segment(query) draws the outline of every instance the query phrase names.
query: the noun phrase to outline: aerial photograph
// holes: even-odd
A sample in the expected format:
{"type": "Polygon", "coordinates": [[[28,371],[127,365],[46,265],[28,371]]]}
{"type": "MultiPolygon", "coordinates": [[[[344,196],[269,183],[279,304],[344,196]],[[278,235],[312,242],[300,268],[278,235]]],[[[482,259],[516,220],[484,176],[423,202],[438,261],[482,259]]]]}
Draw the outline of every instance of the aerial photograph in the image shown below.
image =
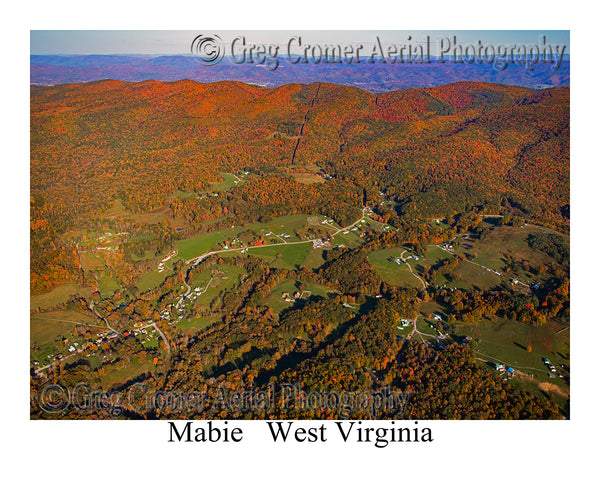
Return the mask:
{"type": "Polygon", "coordinates": [[[222,31],[30,30],[29,336],[30,420],[411,420],[570,420],[570,32],[565,30],[373,31],[274,30],[222,31]]]}

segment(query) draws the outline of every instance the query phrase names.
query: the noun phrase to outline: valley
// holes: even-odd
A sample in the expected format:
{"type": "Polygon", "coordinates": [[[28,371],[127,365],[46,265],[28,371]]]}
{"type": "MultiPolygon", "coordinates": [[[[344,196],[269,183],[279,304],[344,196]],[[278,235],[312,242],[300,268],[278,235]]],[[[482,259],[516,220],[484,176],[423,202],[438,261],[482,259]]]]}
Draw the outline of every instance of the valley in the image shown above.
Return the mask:
{"type": "MultiPolygon", "coordinates": [[[[215,386],[242,391],[262,390],[270,383],[298,383],[313,389],[353,391],[376,390],[389,386],[414,393],[406,414],[411,418],[565,418],[569,416],[570,345],[569,340],[569,88],[535,89],[471,82],[374,94],[357,88],[320,82],[267,88],[235,82],[204,84],[190,81],[129,83],[112,80],[50,87],[31,87],[31,378],[34,391],[51,378],[72,386],[84,379],[97,386],[124,393],[134,383],[169,391],[214,390],[215,386]],[[552,372],[543,358],[559,367],[552,372]]],[[[230,412],[218,409],[208,396],[201,416],[217,418],[298,418],[277,405],[273,411],[230,412]]],[[[174,418],[169,411],[123,411],[123,418],[174,418]]],[[[302,412],[309,418],[330,418],[335,412],[302,412]]],[[[358,409],[351,418],[368,418],[368,412],[358,409]]],[[[86,418],[85,413],[70,411],[66,418],[86,418]]],[[[34,409],[33,417],[47,414],[34,409]]]]}

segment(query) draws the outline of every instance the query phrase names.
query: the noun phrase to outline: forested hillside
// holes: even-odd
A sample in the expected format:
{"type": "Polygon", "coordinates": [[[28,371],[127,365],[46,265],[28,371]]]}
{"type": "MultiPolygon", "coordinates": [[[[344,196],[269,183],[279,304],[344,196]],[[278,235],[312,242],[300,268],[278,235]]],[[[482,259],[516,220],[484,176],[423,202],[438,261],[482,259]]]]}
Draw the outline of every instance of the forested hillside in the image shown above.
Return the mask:
{"type": "Polygon", "coordinates": [[[443,217],[483,206],[495,214],[503,208],[564,231],[569,225],[569,88],[558,88],[539,91],[501,85],[465,82],[438,87],[374,94],[350,87],[320,83],[306,85],[292,84],[270,89],[233,82],[206,84],[184,81],[170,83],[101,81],[93,83],[31,88],[31,181],[32,277],[36,291],[73,279],[76,259],[60,235],[71,228],[95,224],[105,211],[119,202],[130,212],[139,213],[165,207],[169,216],[180,218],[193,230],[203,221],[234,213],[251,221],[263,215],[321,212],[348,224],[354,215],[348,208],[379,200],[381,192],[396,204],[397,215],[410,218],[443,217]],[[244,188],[218,198],[172,198],[175,191],[203,192],[226,171],[243,170],[257,174],[244,188]],[[333,181],[308,185],[292,180],[289,168],[314,167],[333,181]],[[53,278],[45,283],[39,277],[45,274],[53,278]]]}

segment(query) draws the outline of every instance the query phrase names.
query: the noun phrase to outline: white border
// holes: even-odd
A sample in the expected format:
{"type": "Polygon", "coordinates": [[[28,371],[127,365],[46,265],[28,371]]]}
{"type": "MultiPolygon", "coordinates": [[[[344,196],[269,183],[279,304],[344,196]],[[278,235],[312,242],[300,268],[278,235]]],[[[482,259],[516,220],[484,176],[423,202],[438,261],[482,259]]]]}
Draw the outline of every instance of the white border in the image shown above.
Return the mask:
{"type": "Polygon", "coordinates": [[[597,286],[596,224],[598,168],[596,123],[598,84],[594,14],[567,3],[554,1],[531,4],[520,1],[484,2],[436,2],[377,4],[373,2],[246,2],[236,5],[230,2],[207,6],[204,2],[181,4],[155,1],[131,3],[111,0],[98,3],[66,2],[33,2],[7,8],[3,36],[3,101],[4,175],[3,201],[6,222],[2,239],[6,260],[2,278],[7,308],[2,354],[5,377],[2,399],[4,419],[5,471],[23,471],[48,479],[80,474],[89,478],[134,475],[138,478],[189,475],[198,478],[222,473],[227,479],[235,474],[248,478],[280,476],[295,478],[335,474],[335,478],[362,478],[384,473],[399,476],[497,478],[529,476],[555,478],[579,471],[596,471],[592,465],[596,451],[598,382],[593,367],[598,306],[593,303],[597,286]],[[572,294],[572,420],[561,422],[419,422],[432,427],[436,441],[432,444],[401,444],[380,449],[367,445],[329,443],[281,447],[270,442],[265,424],[256,422],[244,427],[248,441],[238,445],[188,445],[167,443],[168,430],[164,422],[29,422],[27,320],[24,310],[28,300],[28,172],[29,36],[30,29],[149,29],[327,29],[390,30],[413,29],[571,29],[572,65],[572,294]]]}

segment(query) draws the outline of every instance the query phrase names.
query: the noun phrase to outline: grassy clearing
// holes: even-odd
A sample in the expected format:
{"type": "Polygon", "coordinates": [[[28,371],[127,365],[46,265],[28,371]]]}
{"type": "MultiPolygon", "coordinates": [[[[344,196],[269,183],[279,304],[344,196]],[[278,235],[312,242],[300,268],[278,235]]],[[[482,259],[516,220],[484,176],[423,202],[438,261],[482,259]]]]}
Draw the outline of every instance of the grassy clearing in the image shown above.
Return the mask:
{"type": "Polygon", "coordinates": [[[467,288],[471,289],[473,285],[482,289],[487,289],[495,287],[503,283],[503,277],[499,276],[487,271],[479,266],[468,262],[459,262],[459,265],[452,271],[457,278],[455,281],[449,282],[448,281],[447,286],[460,288],[467,288]]]}
{"type": "Polygon", "coordinates": [[[175,226],[171,220],[168,207],[160,207],[160,208],[147,212],[136,214],[130,214],[130,219],[139,224],[155,224],[161,222],[170,222],[175,226]]]}
{"type": "Polygon", "coordinates": [[[417,328],[419,332],[423,334],[437,336],[438,334],[434,326],[436,322],[429,320],[425,319],[420,316],[417,320],[417,328]]]}
{"type": "Polygon", "coordinates": [[[397,247],[389,249],[377,250],[369,253],[368,258],[372,265],[379,273],[382,279],[388,284],[396,286],[403,286],[421,288],[422,286],[419,280],[411,274],[406,264],[402,263],[398,264],[387,259],[399,257],[405,249],[401,247],[397,247]]]}
{"type": "Polygon", "coordinates": [[[413,269],[413,271],[421,276],[427,267],[432,266],[436,264],[441,260],[452,258],[453,256],[449,253],[442,249],[435,247],[429,247],[424,255],[419,255],[417,260],[410,258],[409,254],[406,254],[405,257],[410,264],[413,269]]]}
{"type": "MultiPolygon", "coordinates": [[[[310,215],[300,214],[298,215],[291,215],[279,217],[269,222],[261,223],[255,223],[248,226],[249,229],[253,229],[261,233],[273,232],[275,234],[279,235],[283,233],[287,233],[295,237],[294,231],[306,227],[308,223],[307,219],[310,215]]],[[[327,217],[321,216],[317,217],[322,220],[327,217]]],[[[292,241],[293,239],[287,239],[292,241]]]]}
{"type": "Polygon", "coordinates": [[[421,302],[419,309],[420,313],[427,318],[429,315],[438,314],[442,316],[443,322],[446,318],[447,314],[444,309],[438,303],[433,301],[427,302],[421,302]]]}
{"type": "Polygon", "coordinates": [[[194,275],[190,285],[194,288],[198,287],[203,292],[191,302],[208,309],[213,299],[225,291],[230,291],[239,285],[242,277],[246,275],[246,270],[239,267],[228,265],[217,265],[215,268],[224,273],[215,274],[209,270],[205,270],[194,275]]]}
{"type": "Polygon", "coordinates": [[[98,282],[98,288],[102,296],[106,297],[111,295],[120,288],[120,286],[116,278],[112,276],[101,275],[97,278],[98,282]]]}
{"type": "Polygon", "coordinates": [[[222,178],[223,176],[223,181],[218,183],[211,184],[212,190],[216,192],[220,192],[229,190],[229,189],[238,184],[244,183],[244,180],[240,178],[240,182],[234,175],[227,173],[221,173],[222,178]]]}
{"type": "Polygon", "coordinates": [[[406,338],[412,333],[413,329],[413,324],[411,323],[407,324],[409,325],[403,326],[401,325],[401,321],[398,321],[396,327],[396,334],[402,338],[406,338]]]}
{"type": "Polygon", "coordinates": [[[128,365],[117,367],[119,368],[111,368],[107,374],[99,378],[101,384],[104,389],[108,389],[114,385],[123,383],[130,379],[138,376],[146,372],[151,372],[155,370],[155,367],[150,359],[144,361],[134,358],[128,365]]]}
{"type": "MultiPolygon", "coordinates": [[[[510,227],[506,226],[496,227],[481,241],[475,241],[471,249],[460,248],[456,251],[477,256],[473,261],[499,271],[507,263],[503,260],[512,255],[520,265],[521,261],[526,261],[533,266],[547,266],[556,265],[556,261],[544,253],[530,248],[526,238],[531,234],[548,231],[544,228],[533,225],[528,225],[521,227],[510,227]]],[[[533,279],[534,275],[520,267],[513,273],[524,281],[533,279]]]]}
{"type": "Polygon", "coordinates": [[[139,256],[134,253],[131,253],[131,260],[135,262],[137,262],[143,260],[155,259],[159,257],[164,257],[164,254],[158,255],[154,254],[153,252],[148,250],[149,251],[144,251],[144,252],[143,256],[139,256]]]}
{"type": "Polygon", "coordinates": [[[305,259],[303,265],[310,269],[317,269],[321,267],[325,262],[323,255],[324,252],[323,249],[311,249],[305,259]]]}
{"type": "Polygon", "coordinates": [[[303,173],[297,172],[299,173],[292,173],[291,176],[297,181],[304,184],[308,185],[318,183],[324,183],[325,179],[321,176],[314,173],[303,173]]]}
{"type": "Polygon", "coordinates": [[[333,245],[343,245],[349,248],[354,248],[362,244],[364,240],[362,240],[357,233],[351,231],[350,230],[348,234],[344,234],[343,231],[334,237],[333,245]]]}
{"type": "Polygon", "coordinates": [[[247,254],[266,260],[272,268],[283,268],[291,270],[297,268],[303,264],[309,253],[312,249],[312,245],[309,243],[275,246],[271,246],[263,248],[250,249],[247,254]]]}
{"type": "MultiPolygon", "coordinates": [[[[205,270],[194,272],[194,273],[189,282],[189,285],[193,288],[197,287],[204,288],[213,276],[211,269],[205,269],[205,270]]],[[[221,271],[226,271],[224,266],[223,269],[219,268],[221,271]]]]}
{"type": "Polygon", "coordinates": [[[155,270],[143,273],[139,280],[137,283],[138,290],[142,292],[151,289],[155,288],[163,282],[167,275],[172,273],[171,269],[166,269],[162,272],[155,270]]]}
{"type": "Polygon", "coordinates": [[[76,325],[71,323],[53,321],[32,316],[30,319],[30,341],[33,346],[33,344],[40,346],[53,341],[58,338],[68,335],[72,332],[76,325]]]}
{"type": "Polygon", "coordinates": [[[153,350],[158,348],[159,346],[160,340],[158,336],[159,335],[155,336],[156,337],[145,339],[143,345],[144,349],[149,350],[153,350]]]}
{"type": "Polygon", "coordinates": [[[436,247],[429,247],[422,260],[419,261],[425,262],[430,265],[437,263],[438,261],[447,259],[453,257],[453,255],[446,251],[440,248],[436,247]]]}
{"type": "Polygon", "coordinates": [[[547,379],[547,368],[542,361],[542,357],[548,357],[553,364],[569,364],[569,340],[568,331],[558,335],[554,333],[558,327],[552,323],[542,326],[526,325],[519,322],[502,319],[494,321],[483,320],[476,324],[456,324],[452,326],[452,330],[459,335],[467,335],[479,340],[479,345],[478,349],[482,354],[496,358],[520,368],[527,373],[533,373],[547,379]],[[528,371],[526,367],[536,368],[542,371],[528,371]],[[532,345],[532,352],[527,352],[527,345],[532,345]]]}
{"type": "Polygon", "coordinates": [[[179,241],[177,243],[178,256],[187,260],[191,259],[208,252],[218,245],[228,239],[231,239],[244,230],[240,227],[234,227],[236,228],[216,231],[179,241]]]}
{"type": "Polygon", "coordinates": [[[358,225],[366,226],[375,231],[383,231],[387,230],[386,225],[369,217],[365,217],[365,223],[362,223],[358,225]]]}
{"type": "Polygon", "coordinates": [[[204,234],[177,242],[178,256],[187,260],[194,258],[213,249],[218,250],[222,249],[222,245],[225,240],[233,241],[239,234],[248,233],[248,241],[257,239],[262,235],[266,241],[277,243],[282,241],[271,235],[265,235],[271,232],[276,235],[287,234],[291,236],[287,241],[296,241],[300,240],[295,234],[295,230],[303,228],[307,226],[307,215],[292,215],[278,218],[268,222],[263,223],[257,222],[243,226],[237,226],[204,234]]]}
{"type": "Polygon", "coordinates": [[[275,313],[279,313],[285,309],[294,306],[294,302],[287,302],[281,299],[284,292],[286,292],[292,296],[296,292],[307,291],[311,292],[311,297],[327,297],[329,293],[334,293],[336,291],[325,286],[319,285],[311,282],[300,282],[292,279],[286,279],[277,284],[265,299],[263,303],[272,308],[275,313]],[[305,287],[302,291],[300,288],[300,283],[305,287]]]}
{"type": "Polygon", "coordinates": [[[58,336],[70,334],[78,324],[96,326],[101,330],[106,330],[105,325],[98,324],[98,319],[91,317],[79,312],[67,310],[68,311],[58,311],[38,313],[30,316],[30,338],[31,342],[39,345],[52,341],[58,336]]]}
{"type": "Polygon", "coordinates": [[[86,252],[82,252],[80,255],[81,259],[81,265],[83,269],[88,271],[92,270],[103,269],[105,264],[99,257],[90,253],[86,252]]]}
{"type": "Polygon", "coordinates": [[[82,342],[82,339],[75,332],[78,323],[86,325],[90,328],[92,332],[98,333],[106,330],[106,326],[98,324],[98,320],[79,312],[71,311],[55,311],[36,314],[30,316],[30,354],[31,360],[38,361],[41,365],[45,365],[50,362],[49,357],[53,358],[57,353],[66,354],[66,347],[62,340],[64,338],[69,340],[68,344],[77,341],[82,342]]]}
{"type": "Polygon", "coordinates": [[[30,296],[30,308],[33,309],[40,308],[44,309],[53,307],[67,301],[71,295],[76,294],[80,295],[84,297],[91,293],[89,287],[82,287],[77,284],[66,284],[58,287],[49,292],[40,295],[30,296]]]}
{"type": "Polygon", "coordinates": [[[183,199],[192,197],[198,195],[194,192],[178,190],[173,193],[169,199],[172,199],[183,198],[183,199]]]}
{"type": "Polygon", "coordinates": [[[173,228],[183,227],[184,225],[179,221],[172,219],[170,215],[170,210],[168,206],[163,206],[148,212],[138,213],[132,213],[125,208],[120,200],[114,200],[114,206],[104,212],[104,218],[132,221],[139,224],[154,224],[166,221],[170,223],[173,228]]]}
{"type": "MultiPolygon", "coordinates": [[[[318,227],[325,232],[333,233],[335,228],[326,228],[320,222],[328,217],[320,215],[312,216],[302,214],[279,217],[271,221],[262,223],[258,222],[243,226],[237,226],[212,232],[177,242],[179,257],[188,260],[213,250],[220,250],[225,240],[233,241],[239,236],[246,242],[257,240],[261,236],[272,245],[280,244],[284,241],[291,242],[303,241],[307,238],[300,238],[295,232],[309,226],[308,218],[310,217],[314,219],[310,225],[314,228],[318,227]],[[289,238],[281,237],[289,234],[289,238]]],[[[339,233],[332,243],[336,245],[342,244],[351,248],[361,245],[363,241],[359,236],[359,232],[351,232],[347,234],[339,233]]],[[[275,266],[281,268],[292,268],[296,265],[301,265],[304,260],[293,259],[293,255],[275,266]]],[[[250,250],[250,253],[263,257],[275,256],[269,250],[263,249],[250,250]]],[[[233,245],[234,249],[240,243],[233,245]]],[[[334,223],[333,227],[338,228],[334,223]]]]}
{"type": "Polygon", "coordinates": [[[113,207],[109,208],[108,210],[104,212],[104,216],[108,218],[113,218],[127,216],[128,214],[120,199],[118,199],[113,201],[113,207]]]}

